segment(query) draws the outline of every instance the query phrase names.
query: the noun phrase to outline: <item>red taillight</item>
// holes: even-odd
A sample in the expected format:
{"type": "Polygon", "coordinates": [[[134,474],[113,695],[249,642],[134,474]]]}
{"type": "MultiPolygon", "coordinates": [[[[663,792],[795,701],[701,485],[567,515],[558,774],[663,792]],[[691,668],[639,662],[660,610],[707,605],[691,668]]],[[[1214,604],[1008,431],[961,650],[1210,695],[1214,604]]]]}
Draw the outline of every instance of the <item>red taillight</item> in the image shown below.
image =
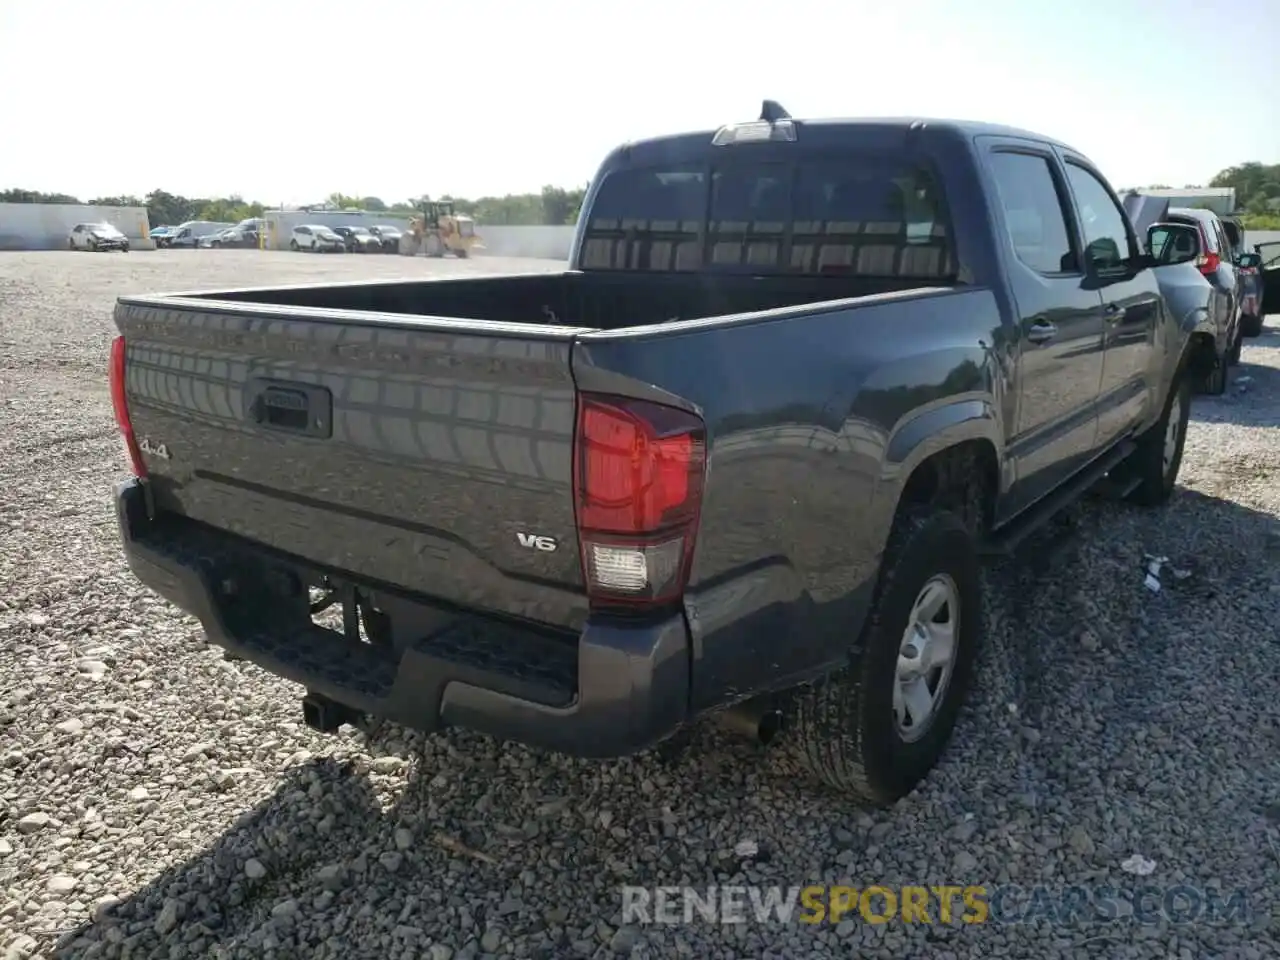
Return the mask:
{"type": "Polygon", "coordinates": [[[706,467],[705,426],[698,417],[673,407],[619,397],[584,394],[579,401],[575,447],[574,486],[577,525],[587,590],[593,606],[650,605],[673,600],[682,594],[689,574],[699,519],[706,467]]]}
{"type": "Polygon", "coordinates": [[[1196,264],[1201,273],[1206,276],[1216,273],[1221,263],[1219,254],[1209,251],[1209,246],[1207,234],[1203,225],[1198,224],[1202,252],[1196,260],[1196,264]]]}
{"type": "Polygon", "coordinates": [[[1215,253],[1210,252],[1199,255],[1196,262],[1198,268],[1203,275],[1209,276],[1215,273],[1218,269],[1222,260],[1219,255],[1215,253]]]}
{"type": "Polygon", "coordinates": [[[147,469],[133,431],[128,408],[126,389],[126,344],[123,336],[118,336],[112,341],[109,369],[110,391],[116,422],[122,436],[133,474],[141,479],[147,477],[147,469]]]}

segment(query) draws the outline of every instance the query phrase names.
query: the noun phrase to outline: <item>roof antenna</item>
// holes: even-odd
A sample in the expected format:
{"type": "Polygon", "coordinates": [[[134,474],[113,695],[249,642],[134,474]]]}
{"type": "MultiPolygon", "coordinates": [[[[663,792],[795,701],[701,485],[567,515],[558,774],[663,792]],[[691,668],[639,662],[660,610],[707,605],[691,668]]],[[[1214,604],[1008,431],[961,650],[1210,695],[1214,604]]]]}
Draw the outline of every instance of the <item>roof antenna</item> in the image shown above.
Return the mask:
{"type": "Polygon", "coordinates": [[[786,119],[791,119],[790,113],[776,101],[765,99],[762,104],[760,120],[773,123],[786,119]]]}

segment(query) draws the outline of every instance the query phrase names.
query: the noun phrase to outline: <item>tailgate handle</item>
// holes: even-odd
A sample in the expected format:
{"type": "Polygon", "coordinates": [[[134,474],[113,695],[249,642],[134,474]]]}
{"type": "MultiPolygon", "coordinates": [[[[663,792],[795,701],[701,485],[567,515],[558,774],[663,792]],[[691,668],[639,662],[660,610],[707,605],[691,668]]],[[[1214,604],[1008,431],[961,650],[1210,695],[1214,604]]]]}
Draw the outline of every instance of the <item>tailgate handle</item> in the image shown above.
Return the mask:
{"type": "Polygon", "coordinates": [[[263,378],[252,378],[247,385],[249,418],[260,426],[296,434],[320,438],[330,438],[332,431],[332,395],[327,388],[314,385],[270,380],[263,378]]]}

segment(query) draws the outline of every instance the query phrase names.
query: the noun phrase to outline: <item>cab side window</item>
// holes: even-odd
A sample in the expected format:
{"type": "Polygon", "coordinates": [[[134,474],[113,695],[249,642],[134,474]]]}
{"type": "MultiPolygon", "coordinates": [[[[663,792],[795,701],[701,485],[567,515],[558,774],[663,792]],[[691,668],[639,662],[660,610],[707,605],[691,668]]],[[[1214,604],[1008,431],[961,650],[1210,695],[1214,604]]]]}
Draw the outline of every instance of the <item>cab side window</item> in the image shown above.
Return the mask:
{"type": "Polygon", "coordinates": [[[1005,223],[1015,254],[1022,263],[1043,275],[1079,272],[1078,258],[1071,242],[1058,185],[1047,158],[1037,154],[1001,151],[992,155],[991,160],[996,191],[1003,209],[1005,223]]]}
{"type": "Polygon", "coordinates": [[[1084,237],[1086,263],[1097,272],[1106,273],[1127,269],[1132,255],[1130,237],[1126,216],[1102,181],[1089,170],[1068,161],[1066,165],[1067,175],[1075,198],[1084,237]]]}

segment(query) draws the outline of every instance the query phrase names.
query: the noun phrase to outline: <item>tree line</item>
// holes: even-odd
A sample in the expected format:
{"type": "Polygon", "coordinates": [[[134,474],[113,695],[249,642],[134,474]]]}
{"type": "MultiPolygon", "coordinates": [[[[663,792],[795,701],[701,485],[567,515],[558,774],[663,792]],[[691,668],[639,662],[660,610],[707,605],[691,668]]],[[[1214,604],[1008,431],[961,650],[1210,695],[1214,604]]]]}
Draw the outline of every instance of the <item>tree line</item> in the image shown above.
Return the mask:
{"type": "MultiPolygon", "coordinates": [[[[179,224],[191,220],[204,220],[233,223],[249,218],[262,216],[269,206],[237,195],[215,198],[192,198],[157,189],[141,197],[129,195],[98,197],[84,201],[72,195],[19,189],[0,190],[0,203],[86,204],[97,206],[146,207],[151,226],[179,224]]],[[[473,217],[481,224],[502,225],[572,225],[576,222],[586,187],[568,189],[548,185],[539,193],[481,197],[475,200],[445,195],[433,199],[453,202],[457,213],[473,217]]],[[[411,217],[433,198],[425,196],[389,203],[376,196],[357,197],[334,192],[323,200],[303,209],[320,210],[356,209],[402,217],[411,217]]]]}
{"type": "MultiPolygon", "coordinates": [[[[1254,161],[1230,167],[1218,173],[1208,183],[1209,188],[1234,188],[1236,197],[1236,212],[1247,230],[1280,230],[1280,164],[1265,164],[1254,161]]],[[[1201,184],[1190,184],[1180,188],[1189,192],[1204,189],[1201,184]]],[[[1174,189],[1168,184],[1149,184],[1146,189],[1174,189]]]]}
{"type": "MultiPolygon", "coordinates": [[[[568,189],[547,185],[538,193],[485,196],[474,200],[446,195],[434,199],[452,201],[459,214],[471,216],[482,224],[505,225],[563,225],[576,223],[586,187],[568,189]]],[[[219,198],[190,198],[156,189],[142,198],[130,196],[101,197],[88,200],[90,205],[146,207],[151,225],[176,224],[195,219],[229,222],[262,215],[267,206],[235,195],[219,198]]],[[[1255,160],[1219,171],[1209,182],[1210,188],[1235,187],[1237,210],[1247,230],[1280,230],[1280,164],[1264,164],[1255,160]]],[[[360,197],[335,192],[310,209],[357,209],[411,217],[431,197],[425,196],[388,204],[377,196],[360,197]]],[[[80,199],[66,194],[13,189],[0,191],[0,202],[81,204],[80,199]]],[[[1201,189],[1200,185],[1188,185],[1185,190],[1201,189]]],[[[1149,186],[1168,189],[1166,184],[1149,186]]]]}

